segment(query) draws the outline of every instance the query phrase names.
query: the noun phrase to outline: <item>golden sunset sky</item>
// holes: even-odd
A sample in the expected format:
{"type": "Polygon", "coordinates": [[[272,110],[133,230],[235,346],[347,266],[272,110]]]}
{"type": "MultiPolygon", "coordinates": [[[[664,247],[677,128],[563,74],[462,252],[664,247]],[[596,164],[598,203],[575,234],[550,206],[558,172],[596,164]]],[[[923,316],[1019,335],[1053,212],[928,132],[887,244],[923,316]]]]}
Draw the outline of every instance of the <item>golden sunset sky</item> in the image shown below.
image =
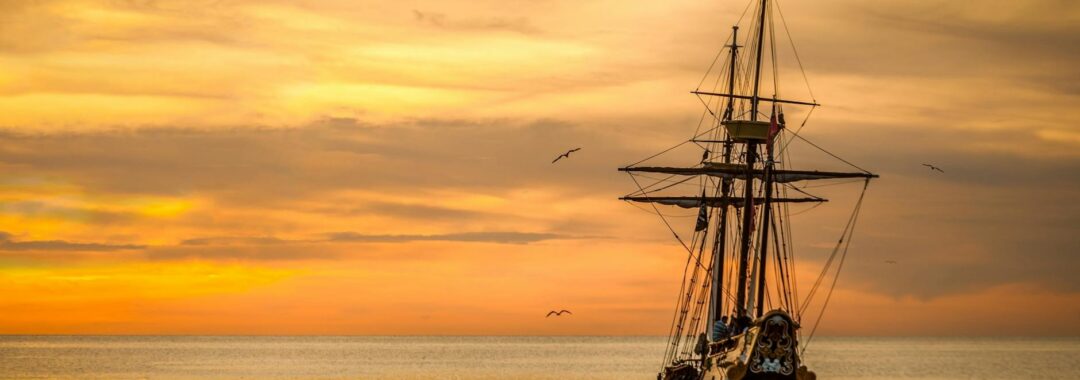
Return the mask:
{"type": "MultiPolygon", "coordinates": [[[[693,91],[746,5],[745,1],[483,0],[406,1],[164,0],[42,0],[0,2],[0,334],[362,334],[659,335],[667,333],[685,255],[657,217],[616,199],[635,187],[618,168],[691,137],[703,110],[693,91]],[[544,319],[548,309],[573,309],[573,318],[544,319]],[[574,146],[583,150],[553,166],[553,156],[574,146]]],[[[1080,274],[1080,2],[1059,0],[960,1],[926,0],[780,1],[814,95],[820,104],[802,135],[883,176],[871,185],[847,263],[819,333],[834,335],[1080,335],[1080,274]],[[935,163],[947,173],[929,172],[923,162],[935,163]]],[[[854,198],[838,189],[829,205],[795,217],[801,276],[812,280],[833,245],[854,198]]],[[[791,97],[807,98],[802,76],[785,65],[791,97]]],[[[693,217],[672,220],[683,230],[692,229],[693,217]]]]}

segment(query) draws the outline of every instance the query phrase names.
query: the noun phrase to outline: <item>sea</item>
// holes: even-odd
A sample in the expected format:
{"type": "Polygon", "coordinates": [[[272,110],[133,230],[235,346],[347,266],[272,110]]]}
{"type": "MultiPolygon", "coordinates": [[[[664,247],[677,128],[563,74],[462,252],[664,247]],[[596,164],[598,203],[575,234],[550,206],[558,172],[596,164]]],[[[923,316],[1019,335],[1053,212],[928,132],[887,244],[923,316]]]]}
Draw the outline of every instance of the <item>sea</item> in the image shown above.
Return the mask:
{"type": "MultiPolygon", "coordinates": [[[[655,379],[665,347],[664,337],[377,337],[165,336],[0,336],[0,378],[27,379],[655,379]]],[[[1080,379],[1080,338],[885,338],[819,337],[810,342],[804,361],[822,379],[846,380],[851,379],[1080,379]]]]}

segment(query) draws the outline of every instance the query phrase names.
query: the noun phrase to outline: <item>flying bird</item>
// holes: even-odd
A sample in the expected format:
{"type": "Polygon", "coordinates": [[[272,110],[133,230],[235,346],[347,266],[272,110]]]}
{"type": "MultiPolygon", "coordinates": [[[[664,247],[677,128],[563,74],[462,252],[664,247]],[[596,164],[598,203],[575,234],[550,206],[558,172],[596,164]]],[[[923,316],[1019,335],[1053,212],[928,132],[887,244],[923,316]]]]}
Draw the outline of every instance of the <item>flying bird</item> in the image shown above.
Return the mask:
{"type": "Polygon", "coordinates": [[[568,158],[571,153],[581,150],[580,146],[579,148],[575,148],[570,150],[556,157],[557,158],[552,161],[552,163],[554,163],[565,157],[566,158],[568,158]]]}
{"type": "Polygon", "coordinates": [[[555,311],[553,310],[548,313],[545,318],[550,317],[553,315],[558,316],[560,316],[565,313],[566,314],[572,315],[573,314],[569,311],[564,309],[565,310],[555,311]]]}
{"type": "Polygon", "coordinates": [[[934,170],[939,172],[944,173],[944,171],[938,167],[935,166],[930,164],[923,163],[922,165],[927,167],[931,170],[934,170]]]}

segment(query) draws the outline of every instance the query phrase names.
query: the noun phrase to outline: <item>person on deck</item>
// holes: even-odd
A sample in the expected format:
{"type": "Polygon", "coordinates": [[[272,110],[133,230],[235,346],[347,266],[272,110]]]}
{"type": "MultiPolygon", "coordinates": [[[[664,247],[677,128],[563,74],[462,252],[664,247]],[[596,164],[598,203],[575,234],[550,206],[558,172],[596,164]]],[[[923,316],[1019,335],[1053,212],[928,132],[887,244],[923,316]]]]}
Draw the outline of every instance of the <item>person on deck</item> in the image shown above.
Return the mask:
{"type": "Polygon", "coordinates": [[[736,323],[739,327],[738,328],[737,334],[744,332],[749,329],[754,320],[748,316],[744,315],[739,317],[736,323]]]}
{"type": "Polygon", "coordinates": [[[728,317],[723,315],[720,320],[717,320],[714,324],[712,332],[713,341],[719,341],[726,338],[730,335],[730,331],[727,325],[728,317]]]}

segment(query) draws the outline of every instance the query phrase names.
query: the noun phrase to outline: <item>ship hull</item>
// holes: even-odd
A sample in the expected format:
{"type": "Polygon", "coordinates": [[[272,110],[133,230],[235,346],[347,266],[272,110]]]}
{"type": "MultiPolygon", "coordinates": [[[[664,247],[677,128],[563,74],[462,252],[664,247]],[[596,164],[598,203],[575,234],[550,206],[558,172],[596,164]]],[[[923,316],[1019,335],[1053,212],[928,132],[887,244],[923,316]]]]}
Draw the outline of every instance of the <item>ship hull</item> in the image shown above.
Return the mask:
{"type": "Polygon", "coordinates": [[[817,376],[800,362],[797,337],[798,324],[783,310],[774,310],[755,321],[745,331],[709,344],[709,353],[701,360],[667,367],[660,377],[669,380],[814,380],[817,376]]]}

